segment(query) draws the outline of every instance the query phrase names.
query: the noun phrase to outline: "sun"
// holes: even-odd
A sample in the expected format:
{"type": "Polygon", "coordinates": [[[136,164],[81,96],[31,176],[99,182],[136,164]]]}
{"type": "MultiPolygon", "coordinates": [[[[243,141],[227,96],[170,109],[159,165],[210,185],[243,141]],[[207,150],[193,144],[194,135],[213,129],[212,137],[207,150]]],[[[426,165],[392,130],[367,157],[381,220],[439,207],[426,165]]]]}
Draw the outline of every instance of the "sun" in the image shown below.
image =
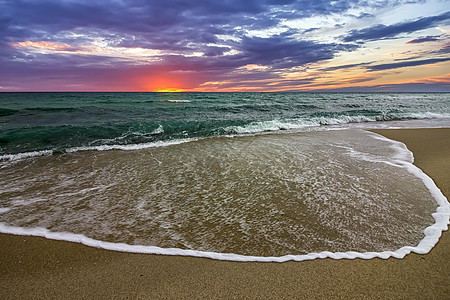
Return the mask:
{"type": "Polygon", "coordinates": [[[164,92],[168,93],[173,92],[184,92],[189,85],[188,82],[188,78],[186,78],[186,75],[182,74],[166,72],[163,70],[158,70],[158,72],[154,71],[153,74],[149,74],[145,76],[141,76],[137,79],[142,85],[143,89],[149,92],[164,92]]]}
{"type": "Polygon", "coordinates": [[[156,92],[181,92],[185,91],[183,89],[173,88],[161,88],[153,91],[156,92]]]}

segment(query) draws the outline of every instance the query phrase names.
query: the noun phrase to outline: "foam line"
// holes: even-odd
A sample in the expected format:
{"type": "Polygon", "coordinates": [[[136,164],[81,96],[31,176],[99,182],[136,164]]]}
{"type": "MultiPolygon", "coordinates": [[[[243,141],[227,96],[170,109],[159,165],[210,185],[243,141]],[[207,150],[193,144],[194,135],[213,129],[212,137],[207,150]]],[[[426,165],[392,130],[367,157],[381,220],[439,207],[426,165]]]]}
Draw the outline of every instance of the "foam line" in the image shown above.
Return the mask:
{"type": "Polygon", "coordinates": [[[172,100],[168,100],[168,102],[177,103],[189,103],[192,101],[185,99],[170,99],[172,100]]]}
{"type": "MultiPolygon", "coordinates": [[[[254,134],[284,130],[306,130],[309,128],[319,128],[324,126],[331,131],[331,126],[358,123],[369,123],[399,120],[447,119],[450,118],[450,114],[440,114],[428,112],[422,113],[414,113],[402,115],[380,116],[351,116],[343,115],[336,117],[326,117],[304,118],[285,120],[273,120],[257,122],[253,122],[242,126],[229,126],[222,129],[226,132],[223,136],[228,136],[254,134]]],[[[64,151],[70,153],[80,151],[93,151],[122,150],[126,151],[168,146],[194,141],[208,137],[200,138],[177,139],[138,144],[110,144],[94,146],[71,147],[64,151]]],[[[41,156],[51,155],[55,152],[52,150],[43,150],[41,151],[33,151],[14,154],[8,154],[0,155],[0,161],[12,161],[41,156]]],[[[150,135],[160,134],[165,132],[161,123],[150,135]]],[[[173,100],[179,102],[185,100],[173,100]]]]}
{"type": "Polygon", "coordinates": [[[221,253],[173,248],[162,248],[154,246],[132,245],[121,243],[115,243],[96,240],[83,235],[65,232],[52,232],[45,228],[25,228],[10,226],[0,222],[0,232],[8,234],[43,237],[49,239],[80,243],[87,246],[109,250],[123,252],[147,254],[174,255],[207,258],[218,260],[242,262],[275,262],[302,261],[318,259],[329,258],[338,260],[343,259],[366,259],[379,258],[386,259],[390,257],[394,257],[400,259],[413,252],[419,254],[426,254],[433,248],[440,236],[442,231],[432,226],[428,227],[426,231],[432,234],[424,238],[417,247],[407,246],[403,247],[395,251],[371,252],[357,252],[353,251],[343,252],[332,252],[326,251],[315,253],[310,253],[303,255],[287,255],[276,257],[251,256],[228,253],[221,253]]]}
{"type": "Polygon", "coordinates": [[[354,116],[342,115],[335,117],[322,117],[304,118],[285,120],[277,120],[277,119],[268,121],[254,122],[241,126],[230,126],[223,129],[227,132],[230,133],[246,134],[251,133],[257,133],[269,131],[287,130],[296,129],[302,129],[312,127],[328,126],[358,123],[368,123],[399,120],[412,120],[435,119],[446,119],[450,117],[448,114],[440,114],[428,112],[423,113],[416,113],[396,115],[396,114],[372,116],[356,115],[354,116]]]}
{"type": "Polygon", "coordinates": [[[196,141],[199,139],[192,138],[190,139],[181,139],[164,141],[160,141],[148,143],[137,144],[115,145],[105,145],[95,146],[75,147],[67,149],[66,152],[69,153],[81,151],[90,151],[95,150],[99,151],[116,150],[121,150],[125,151],[138,150],[150,148],[164,147],[168,146],[181,144],[196,141]]]}
{"type": "MultiPolygon", "coordinates": [[[[163,147],[181,144],[200,140],[202,138],[190,138],[186,139],[179,139],[173,140],[159,141],[139,144],[111,145],[87,146],[69,148],[65,150],[66,153],[70,153],[82,151],[98,151],[119,150],[128,151],[145,149],[150,148],[154,148],[163,147]]],[[[6,154],[0,156],[0,161],[15,161],[30,158],[51,155],[55,152],[51,150],[44,150],[42,151],[27,152],[15,154],[6,154]]]]}
{"type": "Polygon", "coordinates": [[[332,252],[326,251],[315,253],[310,253],[303,255],[287,255],[276,257],[251,256],[228,253],[221,253],[173,248],[164,248],[153,246],[135,245],[131,245],[123,243],[115,243],[97,240],[88,237],[84,235],[66,232],[53,232],[45,228],[26,228],[7,225],[6,223],[0,222],[0,232],[8,234],[43,237],[49,239],[66,241],[80,243],[87,246],[123,252],[150,254],[175,255],[207,258],[219,260],[243,262],[274,262],[301,261],[326,258],[337,259],[365,259],[380,258],[385,259],[392,257],[400,259],[411,253],[424,254],[428,253],[435,246],[443,232],[447,230],[450,223],[450,205],[447,199],[436,185],[433,180],[420,169],[414,165],[411,160],[410,152],[403,143],[389,139],[374,133],[370,133],[373,138],[389,142],[396,151],[396,154],[391,158],[397,166],[404,168],[409,172],[422,180],[434,198],[438,205],[436,212],[431,215],[436,222],[424,230],[425,237],[421,240],[417,246],[405,246],[393,251],[371,252],[357,252],[353,251],[343,252],[332,252]]]}
{"type": "Polygon", "coordinates": [[[50,150],[43,150],[44,151],[23,152],[25,153],[9,154],[1,155],[0,157],[0,161],[13,161],[28,158],[42,156],[52,155],[54,151],[50,150]]]}
{"type": "MultiPolygon", "coordinates": [[[[71,153],[81,151],[94,151],[121,150],[125,151],[138,150],[150,148],[164,147],[168,146],[181,144],[195,141],[200,140],[197,138],[193,138],[189,139],[183,139],[164,141],[159,141],[155,142],[138,144],[116,145],[107,145],[91,146],[75,147],[69,148],[64,151],[67,153],[71,153]]],[[[15,154],[6,154],[0,156],[0,161],[16,161],[28,158],[51,155],[55,152],[51,150],[44,150],[42,151],[27,152],[15,154]]]]}

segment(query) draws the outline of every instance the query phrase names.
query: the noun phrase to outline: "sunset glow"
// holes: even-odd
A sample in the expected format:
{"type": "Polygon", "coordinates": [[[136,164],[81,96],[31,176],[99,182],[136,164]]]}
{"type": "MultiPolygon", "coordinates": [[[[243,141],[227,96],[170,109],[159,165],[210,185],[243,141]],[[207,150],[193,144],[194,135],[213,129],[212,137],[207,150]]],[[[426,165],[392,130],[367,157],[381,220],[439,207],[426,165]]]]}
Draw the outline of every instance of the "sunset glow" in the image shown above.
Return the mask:
{"type": "Polygon", "coordinates": [[[164,88],[162,89],[158,89],[153,92],[182,92],[185,90],[174,88],[170,88],[164,89],[164,88]]]}
{"type": "Polygon", "coordinates": [[[257,2],[227,1],[223,3],[212,2],[186,2],[182,5],[173,5],[164,1],[154,1],[144,4],[138,1],[85,1],[53,0],[35,1],[0,1],[0,19],[6,22],[0,38],[0,91],[272,91],[421,91],[422,87],[429,91],[450,91],[448,71],[450,67],[450,13],[448,0],[404,1],[303,1],[263,1],[257,2]]]}

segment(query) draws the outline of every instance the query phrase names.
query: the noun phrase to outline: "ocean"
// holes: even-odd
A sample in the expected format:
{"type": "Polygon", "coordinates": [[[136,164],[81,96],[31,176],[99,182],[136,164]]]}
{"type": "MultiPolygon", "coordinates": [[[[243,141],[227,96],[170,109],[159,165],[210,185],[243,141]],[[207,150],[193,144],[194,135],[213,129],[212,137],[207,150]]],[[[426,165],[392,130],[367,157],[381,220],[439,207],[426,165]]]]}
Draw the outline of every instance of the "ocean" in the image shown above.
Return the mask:
{"type": "Polygon", "coordinates": [[[431,249],[448,223],[449,209],[448,202],[428,176],[412,164],[414,155],[404,145],[365,130],[378,128],[450,127],[450,94],[446,93],[0,93],[0,232],[37,236],[83,243],[87,245],[119,251],[196,256],[239,261],[273,261],[302,260],[326,257],[343,258],[402,257],[410,252],[425,253],[431,249]]]}

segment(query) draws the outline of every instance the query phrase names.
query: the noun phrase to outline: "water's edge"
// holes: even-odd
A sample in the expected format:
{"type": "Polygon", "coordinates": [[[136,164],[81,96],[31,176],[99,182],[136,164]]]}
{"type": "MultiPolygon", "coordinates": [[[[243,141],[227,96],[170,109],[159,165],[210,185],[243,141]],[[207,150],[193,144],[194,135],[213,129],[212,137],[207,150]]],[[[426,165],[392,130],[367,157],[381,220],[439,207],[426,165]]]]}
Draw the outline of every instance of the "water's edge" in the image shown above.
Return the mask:
{"type": "MultiPolygon", "coordinates": [[[[394,162],[408,171],[408,172],[421,179],[432,195],[438,205],[437,209],[432,215],[435,221],[435,223],[427,227],[424,231],[425,237],[415,246],[405,246],[393,251],[371,252],[357,252],[353,251],[345,252],[332,252],[326,251],[301,255],[287,255],[275,257],[254,256],[242,255],[230,253],[221,253],[173,248],[162,248],[154,246],[132,245],[121,243],[115,243],[97,240],[93,239],[81,234],[77,234],[66,232],[53,232],[45,228],[40,227],[34,228],[24,228],[7,225],[6,223],[0,222],[0,233],[18,235],[43,237],[48,239],[80,243],[87,246],[122,252],[150,254],[175,255],[208,258],[217,260],[247,262],[253,261],[258,262],[278,262],[311,260],[320,258],[343,259],[353,259],[358,258],[365,259],[380,258],[385,259],[392,257],[400,259],[411,253],[426,254],[436,245],[443,232],[448,229],[450,214],[450,205],[447,199],[429,176],[411,162],[399,159],[394,162]]],[[[370,137],[392,143],[392,147],[401,148],[411,153],[403,143],[389,139],[376,133],[370,133],[370,137]]]]}

